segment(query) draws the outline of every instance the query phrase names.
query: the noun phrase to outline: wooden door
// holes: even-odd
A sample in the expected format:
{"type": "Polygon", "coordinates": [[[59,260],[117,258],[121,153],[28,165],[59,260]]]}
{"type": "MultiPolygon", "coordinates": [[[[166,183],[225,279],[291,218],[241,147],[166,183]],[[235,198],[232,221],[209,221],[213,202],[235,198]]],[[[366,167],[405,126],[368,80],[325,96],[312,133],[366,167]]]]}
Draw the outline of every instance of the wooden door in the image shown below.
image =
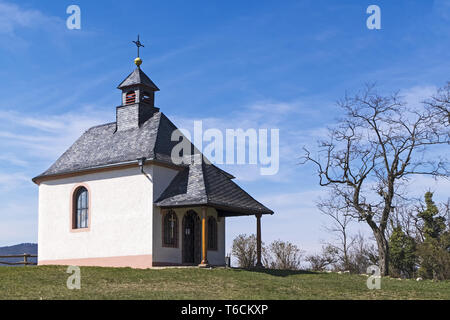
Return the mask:
{"type": "Polygon", "coordinates": [[[183,263],[194,263],[195,257],[195,219],[194,215],[187,213],[184,218],[183,237],[183,263]]]}

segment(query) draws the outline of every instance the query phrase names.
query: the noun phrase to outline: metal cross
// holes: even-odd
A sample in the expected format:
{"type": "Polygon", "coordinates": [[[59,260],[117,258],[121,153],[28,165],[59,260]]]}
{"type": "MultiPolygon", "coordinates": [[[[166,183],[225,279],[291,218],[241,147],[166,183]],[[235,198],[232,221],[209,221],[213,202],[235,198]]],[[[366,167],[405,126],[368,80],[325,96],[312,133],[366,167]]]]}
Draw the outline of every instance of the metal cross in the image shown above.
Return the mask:
{"type": "Polygon", "coordinates": [[[132,41],[137,47],[137,57],[139,57],[139,49],[140,47],[144,47],[144,45],[140,42],[139,38],[139,34],[137,37],[137,41],[132,41]]]}
{"type": "Polygon", "coordinates": [[[169,221],[171,224],[170,233],[170,237],[173,238],[174,238],[174,229],[176,220],[174,216],[171,214],[170,218],[169,216],[169,221]]]}

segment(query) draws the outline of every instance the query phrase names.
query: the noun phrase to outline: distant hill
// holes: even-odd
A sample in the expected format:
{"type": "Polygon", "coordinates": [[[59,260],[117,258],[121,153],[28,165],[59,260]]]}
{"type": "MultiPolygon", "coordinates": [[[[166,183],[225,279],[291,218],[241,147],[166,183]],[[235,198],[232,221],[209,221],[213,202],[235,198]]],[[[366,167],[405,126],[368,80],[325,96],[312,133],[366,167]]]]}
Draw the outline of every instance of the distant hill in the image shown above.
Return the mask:
{"type": "MultiPolygon", "coordinates": [[[[19,244],[11,246],[0,247],[0,256],[9,255],[18,255],[26,253],[29,254],[37,255],[37,248],[38,248],[37,244],[33,243],[21,243],[23,244],[19,244]]],[[[23,259],[19,258],[0,258],[0,261],[13,262],[21,261],[23,259]]],[[[37,262],[37,258],[29,258],[30,263],[31,262],[37,262]]],[[[0,266],[5,266],[5,265],[0,263],[0,266]]]]}

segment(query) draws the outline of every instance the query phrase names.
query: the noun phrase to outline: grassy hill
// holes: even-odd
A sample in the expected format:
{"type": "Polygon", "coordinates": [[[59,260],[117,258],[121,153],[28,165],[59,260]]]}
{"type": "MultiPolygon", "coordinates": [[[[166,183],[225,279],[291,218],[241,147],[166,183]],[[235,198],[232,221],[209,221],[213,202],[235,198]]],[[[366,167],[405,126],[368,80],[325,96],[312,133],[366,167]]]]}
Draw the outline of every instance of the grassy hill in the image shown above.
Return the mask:
{"type": "Polygon", "coordinates": [[[214,269],[178,268],[139,270],[127,268],[115,268],[81,267],[81,290],[68,290],[65,285],[69,274],[66,273],[67,268],[62,266],[40,266],[36,267],[12,268],[8,267],[0,268],[0,299],[446,299],[450,299],[450,281],[441,282],[406,280],[383,278],[380,290],[367,290],[365,276],[344,274],[279,271],[250,271],[220,268],[214,269]]]}

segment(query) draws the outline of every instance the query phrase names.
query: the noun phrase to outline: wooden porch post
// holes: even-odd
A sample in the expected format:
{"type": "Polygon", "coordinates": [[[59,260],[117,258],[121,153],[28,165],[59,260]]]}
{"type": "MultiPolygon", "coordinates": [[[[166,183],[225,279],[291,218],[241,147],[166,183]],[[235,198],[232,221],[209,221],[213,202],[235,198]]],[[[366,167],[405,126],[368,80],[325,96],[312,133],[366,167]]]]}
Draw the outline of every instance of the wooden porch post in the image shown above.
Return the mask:
{"type": "Polygon", "coordinates": [[[257,259],[256,268],[263,268],[263,266],[261,260],[261,218],[262,214],[256,214],[257,224],[256,236],[257,240],[257,259]]]}
{"type": "Polygon", "coordinates": [[[206,207],[202,207],[201,212],[202,233],[202,260],[200,265],[198,266],[203,267],[208,267],[209,265],[207,258],[207,244],[206,225],[206,215],[207,209],[206,207]]]}

